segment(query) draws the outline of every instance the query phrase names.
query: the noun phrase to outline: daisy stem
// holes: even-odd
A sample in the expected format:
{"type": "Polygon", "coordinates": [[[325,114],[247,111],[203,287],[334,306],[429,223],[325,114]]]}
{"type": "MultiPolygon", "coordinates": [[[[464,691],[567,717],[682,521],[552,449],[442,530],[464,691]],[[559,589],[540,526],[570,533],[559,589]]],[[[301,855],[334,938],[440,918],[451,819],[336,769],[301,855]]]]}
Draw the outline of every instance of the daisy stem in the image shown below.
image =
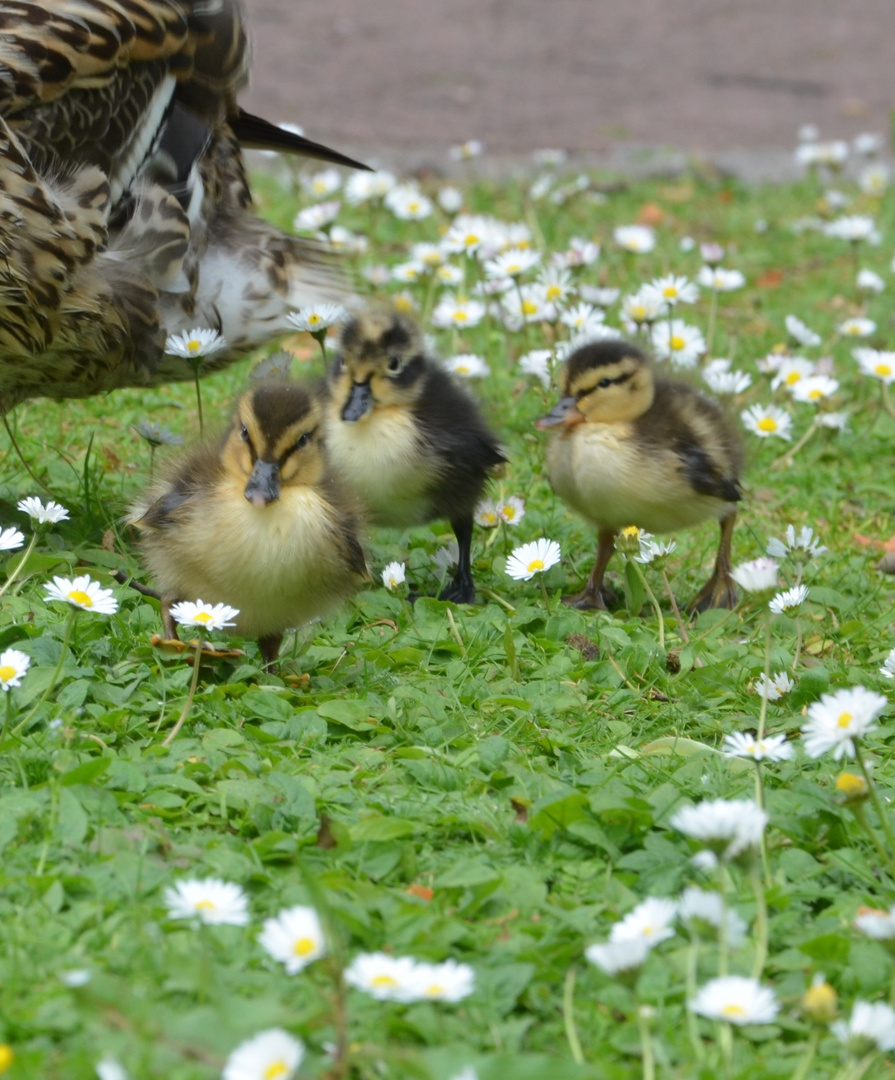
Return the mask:
{"type": "Polygon", "coordinates": [[[885,808],[881,802],[877,788],[867,768],[859,741],[856,738],[854,743],[856,760],[867,784],[871,799],[878,816],[888,846],[886,850],[887,854],[886,862],[891,874],[893,868],[893,858],[891,854],[895,849],[895,838],[890,828],[885,808]]]}
{"type": "Polygon", "coordinates": [[[543,577],[540,577],[540,585],[545,607],[548,617],[552,614],[549,597],[543,577]]]}
{"type": "Polygon", "coordinates": [[[718,869],[718,877],[719,895],[721,903],[721,916],[718,929],[719,939],[718,976],[725,977],[728,973],[728,953],[729,911],[727,895],[727,875],[726,868],[723,862],[719,860],[718,869]]]}
{"type": "Polygon", "coordinates": [[[816,415],[802,436],[795,444],[771,463],[771,468],[780,468],[791,465],[794,457],[804,446],[819,428],[818,419],[816,415]]]}
{"type": "Polygon", "coordinates": [[[883,407],[890,418],[895,419],[895,404],[893,404],[889,390],[888,384],[885,382],[881,382],[881,395],[883,407]]]}
{"type": "MultiPolygon", "coordinates": [[[[663,565],[661,572],[666,593],[668,597],[674,615],[678,625],[678,632],[681,639],[684,644],[689,644],[690,640],[686,625],[680,611],[671,586],[666,570],[663,565]]],[[[702,666],[702,661],[696,658],[695,662],[697,666],[702,666]]]]}
{"type": "MultiPolygon", "coordinates": [[[[691,1001],[695,998],[697,991],[699,946],[700,942],[699,936],[694,933],[687,951],[686,976],[686,1001],[691,1001]]],[[[688,1033],[695,1058],[700,1065],[704,1059],[704,1046],[699,1035],[697,1018],[695,1013],[691,1008],[686,1009],[688,1033]]]]}
{"type": "Polygon", "coordinates": [[[509,603],[492,590],[482,589],[481,594],[489,599],[493,600],[499,604],[512,614],[516,613],[516,608],[509,603]]]}
{"type": "MultiPolygon", "coordinates": [[[[767,851],[767,841],[766,836],[763,832],[761,839],[760,846],[760,851],[764,880],[769,888],[771,880],[769,862],[767,851]]],[[[757,759],[755,762],[756,774],[755,780],[756,794],[756,804],[763,810],[765,806],[763,780],[760,763],[757,759]]]]}
{"type": "Polygon", "coordinates": [[[806,1080],[810,1073],[814,1060],[821,1033],[823,1029],[816,1024],[812,1029],[806,1048],[805,1052],[792,1075],[791,1080],[806,1080]]]}
{"type": "Polygon", "coordinates": [[[764,675],[759,715],[757,737],[756,741],[760,742],[764,739],[767,716],[768,698],[770,679],[771,647],[771,629],[772,617],[768,616],[765,621],[764,675]]]}
{"type": "Polygon", "coordinates": [[[851,802],[849,807],[861,827],[869,837],[877,853],[888,869],[891,876],[895,877],[891,858],[882,843],[877,833],[870,824],[866,816],[863,805],[859,802],[851,802]]]}
{"type": "Polygon", "coordinates": [[[665,647],[665,631],[664,618],[656,597],[647,580],[646,576],[641,567],[636,561],[632,559],[631,563],[640,579],[658,621],[659,647],[664,653],[665,647]]]}
{"type": "Polygon", "coordinates": [[[39,486],[41,490],[48,494],[52,494],[44,481],[43,481],[35,474],[20,447],[10,424],[7,413],[2,416],[4,426],[13,448],[25,470],[34,482],[39,486]]]}
{"type": "Polygon", "coordinates": [[[163,747],[169,746],[177,736],[190,711],[197,687],[201,661],[202,643],[201,638],[197,638],[194,659],[193,672],[187,699],[180,715],[169,735],[162,742],[163,747]]]}
{"type": "Polygon", "coordinates": [[[574,992],[576,976],[575,967],[570,967],[565,978],[563,996],[563,1020],[566,1037],[573,1060],[578,1065],[585,1064],[585,1059],[578,1034],[574,1016],[574,992]]]}
{"type": "Polygon", "coordinates": [[[718,290],[713,288],[710,304],[709,315],[706,336],[706,356],[710,357],[712,348],[717,316],[718,298],[718,290]]]}
{"type": "Polygon", "coordinates": [[[719,1040],[725,1069],[725,1073],[729,1078],[732,1074],[733,1044],[733,1038],[732,1027],[729,1023],[721,1021],[719,1024],[719,1040]]]}
{"type": "Polygon", "coordinates": [[[467,651],[454,619],[453,613],[449,606],[446,611],[451,630],[452,636],[456,642],[460,650],[461,656],[467,660],[467,651]]]}
{"type": "Polygon", "coordinates": [[[655,1080],[655,1062],[650,1031],[649,1017],[644,1006],[640,1006],[637,1010],[638,1025],[640,1033],[642,1050],[643,1080],[655,1080]]]}
{"type": "Polygon", "coordinates": [[[16,736],[27,727],[31,720],[53,691],[61,673],[68,651],[73,629],[79,610],[73,606],[66,623],[60,650],[59,659],[48,684],[40,698],[21,722],[12,730],[11,735],[16,736]]]}
{"type": "Polygon", "coordinates": [[[860,1080],[865,1074],[877,1057],[877,1051],[874,1049],[857,1062],[853,1062],[843,1068],[837,1075],[835,1080],[860,1080]]]}
{"type": "Polygon", "coordinates": [[[196,392],[198,417],[199,421],[200,437],[204,436],[204,421],[202,403],[199,375],[199,365],[194,366],[194,380],[196,392]]]}
{"type": "Polygon", "coordinates": [[[11,690],[7,689],[5,695],[6,699],[3,724],[0,728],[0,747],[1,749],[5,740],[6,733],[9,729],[12,717],[12,704],[11,699],[12,697],[11,690]]]}
{"type": "Polygon", "coordinates": [[[756,943],[755,957],[753,962],[752,977],[756,980],[760,978],[767,958],[769,929],[767,905],[762,878],[758,872],[757,864],[753,861],[749,875],[756,903],[755,935],[756,943]]]}
{"type": "Polygon", "coordinates": [[[326,335],[326,330],[312,334],[319,346],[322,354],[324,370],[327,368],[328,360],[325,341],[326,335]]]}
{"type": "Polygon", "coordinates": [[[2,587],[0,587],[0,596],[3,596],[16,579],[26,563],[35,546],[38,533],[35,528],[28,545],[20,560],[2,587]]]}

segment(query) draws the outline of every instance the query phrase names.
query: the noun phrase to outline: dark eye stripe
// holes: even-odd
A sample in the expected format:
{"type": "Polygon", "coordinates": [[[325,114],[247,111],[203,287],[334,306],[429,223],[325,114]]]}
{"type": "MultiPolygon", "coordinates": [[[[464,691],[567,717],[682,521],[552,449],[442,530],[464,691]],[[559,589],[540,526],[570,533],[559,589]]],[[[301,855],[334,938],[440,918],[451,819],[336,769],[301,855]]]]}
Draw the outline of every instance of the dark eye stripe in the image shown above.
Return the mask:
{"type": "Polygon", "coordinates": [[[583,389],[576,394],[576,400],[579,400],[599,388],[606,388],[606,386],[601,386],[601,382],[607,385],[620,385],[626,382],[633,376],[634,372],[628,372],[613,378],[606,377],[590,387],[583,389]]]}

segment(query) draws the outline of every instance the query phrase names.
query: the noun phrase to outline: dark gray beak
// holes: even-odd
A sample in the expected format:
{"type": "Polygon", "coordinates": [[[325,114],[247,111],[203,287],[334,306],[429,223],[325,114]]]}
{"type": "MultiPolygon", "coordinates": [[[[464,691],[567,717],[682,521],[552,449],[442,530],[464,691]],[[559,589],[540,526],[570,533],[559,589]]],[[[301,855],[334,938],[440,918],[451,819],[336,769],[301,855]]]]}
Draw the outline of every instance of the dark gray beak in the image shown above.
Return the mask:
{"type": "Polygon", "coordinates": [[[373,400],[369,382],[361,384],[353,382],[348,399],[341,412],[341,419],[346,422],[351,423],[358,421],[372,409],[373,400]]]}
{"type": "Polygon", "coordinates": [[[278,499],[280,492],[280,482],[279,467],[277,463],[258,459],[255,463],[252,473],[246,486],[244,492],[246,498],[253,506],[262,507],[278,499]]]}
{"type": "Polygon", "coordinates": [[[576,398],[569,396],[561,399],[551,412],[537,420],[535,424],[536,428],[543,429],[554,426],[563,425],[571,426],[584,421],[586,417],[578,410],[576,398]]]}

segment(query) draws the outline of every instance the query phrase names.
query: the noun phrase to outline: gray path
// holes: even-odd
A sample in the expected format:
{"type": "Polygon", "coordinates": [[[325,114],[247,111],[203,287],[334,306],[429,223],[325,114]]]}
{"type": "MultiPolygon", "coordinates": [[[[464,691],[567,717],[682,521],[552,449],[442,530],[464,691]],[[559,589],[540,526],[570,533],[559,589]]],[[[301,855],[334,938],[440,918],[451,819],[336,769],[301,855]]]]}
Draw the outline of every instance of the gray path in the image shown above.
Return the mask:
{"type": "Polygon", "coordinates": [[[478,137],[494,155],[521,154],[540,147],[559,147],[586,155],[638,157],[632,148],[670,146],[686,153],[713,156],[743,150],[756,161],[769,151],[790,151],[799,124],[816,122],[825,136],[852,136],[863,130],[889,132],[895,38],[895,4],[888,0],[460,0],[245,0],[254,50],[252,85],[244,103],[272,119],[301,123],[309,135],[368,155],[392,151],[440,161],[448,145],[478,137]]]}

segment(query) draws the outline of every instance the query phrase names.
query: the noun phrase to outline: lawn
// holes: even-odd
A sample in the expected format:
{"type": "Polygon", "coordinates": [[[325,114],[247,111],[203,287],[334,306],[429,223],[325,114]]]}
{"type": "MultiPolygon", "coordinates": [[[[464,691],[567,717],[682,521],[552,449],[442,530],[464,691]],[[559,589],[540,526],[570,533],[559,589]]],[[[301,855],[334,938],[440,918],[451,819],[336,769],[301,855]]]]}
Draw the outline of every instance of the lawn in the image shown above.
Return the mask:
{"type": "MultiPolygon", "coordinates": [[[[159,605],[109,577],[120,568],[145,581],[133,535],[121,524],[129,504],[177,448],[151,449],[134,425],[153,420],[191,443],[198,435],[195,388],[186,384],[62,404],[37,400],[19,407],[9,421],[30,473],[2,435],[0,528],[22,530],[3,553],[0,646],[31,661],[21,679],[1,655],[0,1069],[13,1080],[207,1080],[221,1076],[288,1080],[303,1043],[299,1076],[406,1080],[892,1077],[895,1039],[895,842],[892,682],[894,580],[877,570],[891,532],[895,411],[892,405],[895,202],[884,184],[811,174],[795,186],[752,189],[710,174],[636,183],[533,164],[530,179],[490,187],[470,177],[451,192],[428,176],[413,191],[351,203],[342,191],[335,238],[354,289],[415,309],[443,359],[474,354],[490,371],[467,382],[506,447],[509,464],[488,493],[496,509],[518,496],[512,520],[477,529],[472,549],[479,602],[460,608],[406,592],[438,592],[436,553],[452,539],[447,522],[368,536],[373,583],[329,619],[286,637],[279,675],[265,674],[253,640],[240,660],[202,660],[194,698],[186,659],[154,648],[159,605]],[[655,320],[659,365],[709,392],[700,370],[721,357],[746,376],[714,384],[745,444],[744,498],[733,542],[735,564],[751,563],[794,526],[770,587],[742,592],[735,610],[678,616],[708,576],[718,539],[714,523],[679,534],[671,553],[643,563],[617,553],[609,576],[620,602],[611,612],[577,612],[560,601],[587,577],[597,538],[551,491],[544,468],[545,435],[533,425],[558,399],[554,358],[576,334],[611,326],[644,342],[648,330],[623,324],[623,301],[665,274],[698,281],[705,257],[743,279],[703,272],[698,298],[655,320]],[[457,296],[475,298],[486,271],[473,246],[444,255],[444,239],[479,231],[505,246],[522,241],[541,256],[480,318],[457,316],[457,296]],[[116,611],[83,610],[47,595],[48,582],[85,574],[113,593],[116,611]],[[561,562],[526,582],[505,572],[512,549],[541,537],[559,542],[561,562]],[[267,921],[300,906],[306,927],[282,956],[258,941],[267,921]],[[69,517],[41,525],[16,507],[28,495],[58,501],[69,517]],[[559,254],[566,270],[546,275],[563,294],[555,305],[534,283],[559,254]],[[379,575],[394,560],[406,567],[407,583],[387,590],[379,575]],[[502,222],[450,230],[458,208],[502,222]],[[682,810],[715,800],[744,802],[696,813],[695,837],[682,810]],[[437,965],[427,992],[406,958],[437,965]],[[274,1028],[290,1033],[277,1044],[240,1045],[274,1028]],[[642,231],[624,249],[614,230],[637,224],[642,231]],[[183,711],[186,723],[170,745],[162,744],[183,711]]],[[[306,173],[271,170],[255,178],[261,212],[283,225],[320,199],[306,173]]],[[[259,355],[201,383],[206,428],[221,430],[259,355]]],[[[318,343],[300,332],[285,340],[297,378],[323,372],[318,343]]]]}

